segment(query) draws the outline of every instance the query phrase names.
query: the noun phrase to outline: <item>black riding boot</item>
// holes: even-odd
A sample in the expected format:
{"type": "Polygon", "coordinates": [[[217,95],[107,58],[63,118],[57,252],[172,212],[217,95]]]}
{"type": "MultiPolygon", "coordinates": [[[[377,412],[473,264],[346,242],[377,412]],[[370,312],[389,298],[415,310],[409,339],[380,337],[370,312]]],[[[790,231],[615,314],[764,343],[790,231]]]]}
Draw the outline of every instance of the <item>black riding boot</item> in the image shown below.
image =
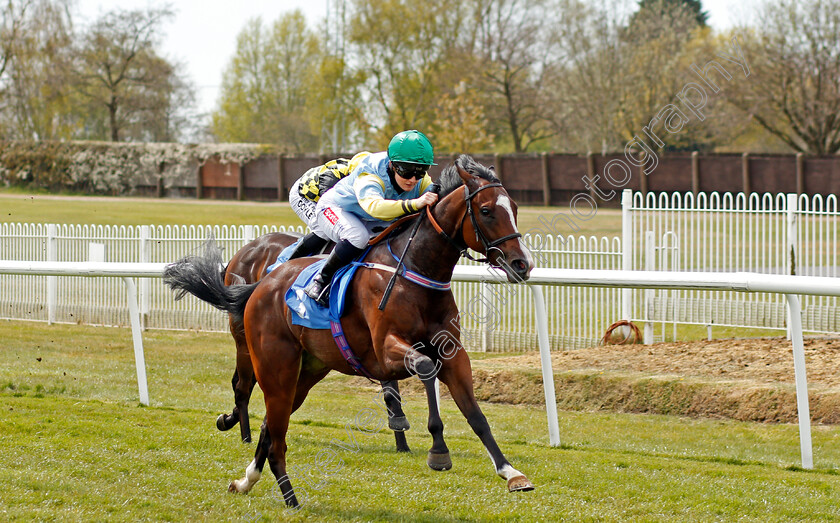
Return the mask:
{"type": "Polygon", "coordinates": [[[329,302],[329,294],[330,286],[333,276],[337,270],[354,260],[364,249],[357,248],[347,241],[342,239],[336,246],[319,272],[304,290],[307,295],[322,306],[327,307],[329,302]]]}
{"type": "Polygon", "coordinates": [[[322,238],[311,232],[302,237],[295,249],[290,255],[289,260],[307,256],[311,256],[319,253],[330,241],[322,238]]]}

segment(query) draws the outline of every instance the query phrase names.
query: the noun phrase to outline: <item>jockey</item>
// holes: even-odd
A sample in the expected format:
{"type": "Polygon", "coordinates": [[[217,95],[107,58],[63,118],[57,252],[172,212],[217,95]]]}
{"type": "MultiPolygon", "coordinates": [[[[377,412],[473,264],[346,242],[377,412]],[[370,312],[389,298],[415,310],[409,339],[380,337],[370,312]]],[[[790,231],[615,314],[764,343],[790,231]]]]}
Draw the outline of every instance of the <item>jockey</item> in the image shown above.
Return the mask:
{"type": "Polygon", "coordinates": [[[374,229],[383,228],[396,219],[419,210],[437,201],[437,194],[429,191],[433,183],[427,172],[433,161],[433,148],[426,136],[419,131],[410,130],[397,133],[390,142],[387,151],[375,153],[364,152],[354,156],[353,161],[361,156],[356,167],[332,189],[321,197],[316,207],[315,234],[322,238],[327,238],[336,242],[336,246],[322,268],[305,290],[306,294],[325,307],[328,303],[330,283],[335,272],[358,256],[366,248],[374,229]]]}
{"type": "MultiPolygon", "coordinates": [[[[321,196],[341,179],[349,175],[360,159],[358,155],[350,160],[341,158],[327,162],[326,164],[308,169],[293,185],[289,194],[289,201],[293,210],[310,229],[314,229],[316,204],[321,196]]],[[[330,241],[311,232],[301,239],[289,259],[293,259],[320,252],[330,241]]]]}

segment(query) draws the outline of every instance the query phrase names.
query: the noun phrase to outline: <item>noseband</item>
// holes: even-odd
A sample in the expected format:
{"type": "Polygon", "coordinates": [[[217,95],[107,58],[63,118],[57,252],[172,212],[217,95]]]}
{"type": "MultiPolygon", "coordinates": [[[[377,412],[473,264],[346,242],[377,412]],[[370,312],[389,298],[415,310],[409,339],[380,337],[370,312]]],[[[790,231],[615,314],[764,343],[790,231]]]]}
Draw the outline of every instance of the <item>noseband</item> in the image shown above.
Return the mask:
{"type": "MultiPolygon", "coordinates": [[[[486,235],[479,226],[473,210],[473,198],[480,192],[486,189],[498,187],[503,187],[502,183],[494,182],[480,187],[470,194],[468,187],[464,186],[464,200],[466,203],[467,211],[459,226],[455,231],[454,236],[458,237],[458,230],[463,231],[463,226],[468,214],[475,232],[477,241],[481,243],[484,248],[485,252],[488,256],[491,250],[499,250],[497,246],[508,240],[522,237],[521,233],[516,232],[491,241],[486,236],[486,235]]],[[[444,231],[434,218],[431,212],[431,206],[426,206],[426,212],[432,225],[439,235],[459,251],[461,255],[471,260],[479,262],[489,262],[489,258],[477,259],[471,256],[467,251],[468,247],[465,242],[462,245],[444,231]]]]}

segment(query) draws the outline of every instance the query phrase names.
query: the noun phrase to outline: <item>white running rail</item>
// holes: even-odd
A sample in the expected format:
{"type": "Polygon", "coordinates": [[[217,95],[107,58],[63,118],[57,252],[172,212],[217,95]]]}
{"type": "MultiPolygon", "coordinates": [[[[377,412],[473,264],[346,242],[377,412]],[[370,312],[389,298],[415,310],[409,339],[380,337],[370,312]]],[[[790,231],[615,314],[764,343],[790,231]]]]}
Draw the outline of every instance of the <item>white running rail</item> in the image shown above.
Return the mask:
{"type": "MultiPolygon", "coordinates": [[[[527,284],[535,304],[550,444],[555,446],[560,444],[558,421],[548,335],[548,321],[542,287],[562,285],[569,286],[656,289],[724,290],[744,292],[768,292],[785,294],[790,313],[802,467],[808,469],[813,468],[810,420],[799,295],[840,296],[840,279],[824,277],[775,275],[742,272],[734,273],[698,273],[643,271],[550,269],[535,268],[527,284]]],[[[160,278],[166,265],[161,263],[48,262],[0,261],[0,274],[17,274],[59,276],[120,277],[126,281],[141,402],[149,404],[146,380],[139,309],[132,278],[160,278]]],[[[488,267],[458,265],[455,269],[452,280],[463,282],[494,282],[506,286],[506,278],[502,272],[488,267]]]]}

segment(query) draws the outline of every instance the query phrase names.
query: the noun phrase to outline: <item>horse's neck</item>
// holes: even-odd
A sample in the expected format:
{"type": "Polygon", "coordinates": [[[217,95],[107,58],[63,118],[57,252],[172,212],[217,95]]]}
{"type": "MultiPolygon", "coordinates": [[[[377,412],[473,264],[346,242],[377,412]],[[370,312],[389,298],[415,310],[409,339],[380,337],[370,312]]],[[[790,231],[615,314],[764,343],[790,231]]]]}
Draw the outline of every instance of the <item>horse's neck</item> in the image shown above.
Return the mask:
{"type": "MultiPolygon", "coordinates": [[[[424,216],[406,256],[405,265],[411,270],[438,281],[450,281],[454,268],[460,257],[460,251],[453,246],[437,233],[428,218],[424,216]]],[[[410,235],[410,229],[392,240],[392,251],[397,257],[401,254],[410,235]]],[[[452,235],[457,225],[454,220],[448,220],[446,224],[439,223],[448,234],[452,235]]]]}

